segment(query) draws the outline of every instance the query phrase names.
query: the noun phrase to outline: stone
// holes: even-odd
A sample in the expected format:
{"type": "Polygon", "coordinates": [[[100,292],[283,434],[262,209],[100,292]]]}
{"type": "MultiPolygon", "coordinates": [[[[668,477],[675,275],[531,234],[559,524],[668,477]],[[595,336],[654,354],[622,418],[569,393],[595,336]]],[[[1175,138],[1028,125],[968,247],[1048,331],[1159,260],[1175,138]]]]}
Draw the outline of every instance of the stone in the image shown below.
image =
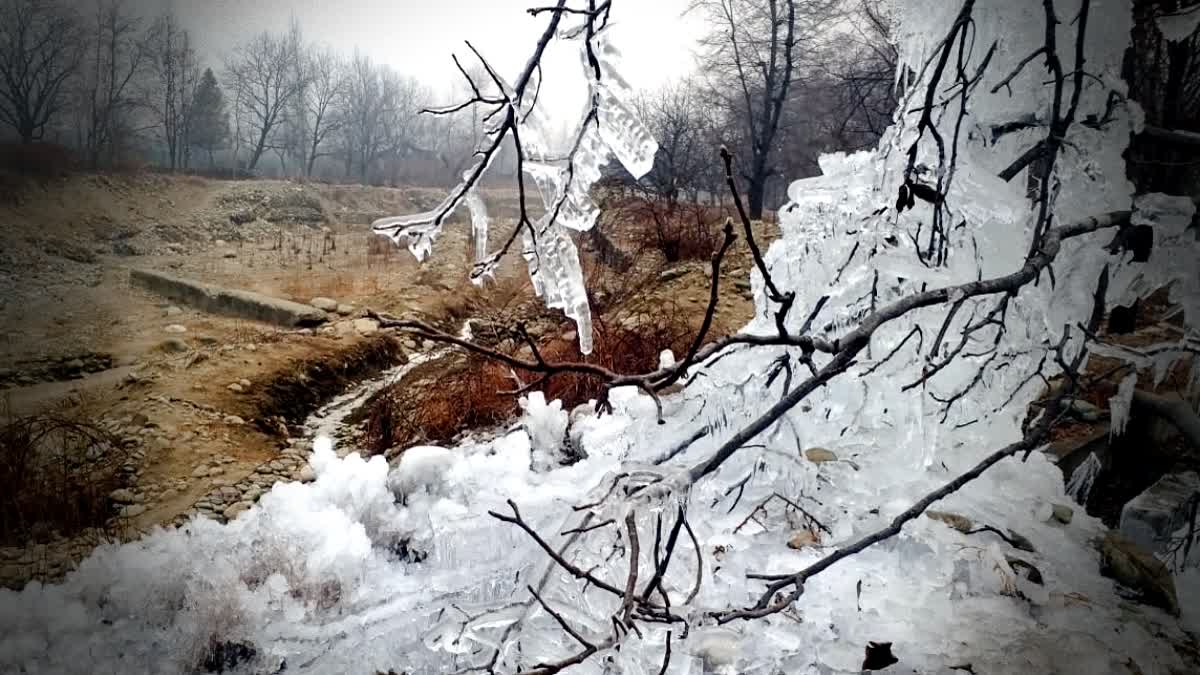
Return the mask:
{"type": "Polygon", "coordinates": [[[137,501],[136,496],[132,490],[126,488],[123,488],[112,491],[109,496],[111,500],[117,503],[126,505],[135,503],[137,501]]]}
{"type": "Polygon", "coordinates": [[[1104,416],[1104,412],[1098,407],[1082,399],[1076,399],[1072,401],[1070,408],[1070,414],[1083,422],[1091,423],[1100,421],[1104,416]]]}
{"type": "Polygon", "coordinates": [[[242,378],[237,382],[245,391],[251,387],[251,383],[249,379],[242,378]]]}
{"type": "Polygon", "coordinates": [[[828,449],[817,447],[807,449],[804,453],[806,458],[813,463],[823,463],[837,461],[838,459],[837,455],[828,449]]]}
{"type": "Polygon", "coordinates": [[[235,382],[227,385],[227,389],[233,392],[238,393],[242,393],[244,390],[240,383],[235,382]]]}
{"type": "Polygon", "coordinates": [[[797,550],[816,545],[819,542],[817,537],[811,530],[800,530],[793,534],[787,544],[789,548],[797,550]]]}
{"type": "Polygon", "coordinates": [[[182,314],[182,310],[180,307],[171,305],[167,307],[164,311],[164,316],[171,317],[176,316],[182,314]]]}
{"type": "Polygon", "coordinates": [[[336,300],[326,297],[316,297],[310,300],[309,304],[323,311],[330,312],[336,312],[339,304],[336,300]]]}
{"type": "Polygon", "coordinates": [[[1060,504],[1053,504],[1051,517],[1054,520],[1064,525],[1072,522],[1074,512],[1072,508],[1068,506],[1060,504]]]}
{"type": "Polygon", "coordinates": [[[141,504],[131,504],[122,508],[120,513],[123,518],[132,518],[142,514],[146,511],[146,507],[141,504]]]}
{"type": "Polygon", "coordinates": [[[166,353],[183,353],[189,351],[190,348],[186,342],[179,338],[169,338],[158,344],[158,351],[166,353]]]}
{"type": "Polygon", "coordinates": [[[352,315],[355,311],[355,307],[353,305],[345,304],[338,304],[335,311],[338,315],[343,316],[348,316],[352,315]]]}
{"type": "Polygon", "coordinates": [[[217,466],[213,466],[206,471],[205,475],[209,477],[214,477],[219,476],[224,473],[224,468],[217,466]]]}
{"type": "Polygon", "coordinates": [[[971,531],[974,527],[973,522],[967,517],[948,512],[936,511],[928,511],[924,514],[929,518],[942,522],[954,529],[965,534],[971,531]]]}
{"type": "Polygon", "coordinates": [[[376,320],[368,318],[360,318],[353,321],[354,330],[361,335],[368,336],[376,333],[379,329],[379,324],[376,320]]]}
{"type": "Polygon", "coordinates": [[[1101,560],[1101,573],[1137,593],[1144,603],[1161,608],[1178,617],[1180,610],[1173,576],[1165,563],[1118,532],[1108,531],[1100,544],[1101,560]]]}
{"type": "Polygon", "coordinates": [[[237,426],[242,425],[246,422],[241,417],[234,415],[227,415],[222,419],[225,424],[237,426]]]}
{"type": "Polygon", "coordinates": [[[1121,534],[1140,547],[1153,552],[1164,552],[1175,532],[1186,526],[1191,515],[1192,501],[1200,491],[1200,476],[1195,472],[1188,472],[1165,475],[1140,494],[1125,504],[1122,510],[1118,528],[1121,534]]]}
{"type": "Polygon", "coordinates": [[[316,475],[315,471],[311,465],[306,463],[300,470],[298,473],[298,480],[305,482],[311,482],[316,479],[316,475]]]}
{"type": "Polygon", "coordinates": [[[187,327],[183,325],[179,324],[171,324],[164,327],[164,331],[172,333],[187,333],[187,327]]]}
{"type": "Polygon", "coordinates": [[[130,426],[139,429],[148,425],[150,421],[146,415],[142,413],[135,413],[130,420],[130,426]]]}
{"type": "Polygon", "coordinates": [[[250,509],[253,505],[249,502],[243,501],[235,503],[224,510],[222,514],[227,520],[234,520],[242,513],[250,509]]]}
{"type": "Polygon", "coordinates": [[[681,266],[665,270],[659,274],[658,279],[661,282],[668,282],[679,278],[687,274],[689,268],[681,266]]]}

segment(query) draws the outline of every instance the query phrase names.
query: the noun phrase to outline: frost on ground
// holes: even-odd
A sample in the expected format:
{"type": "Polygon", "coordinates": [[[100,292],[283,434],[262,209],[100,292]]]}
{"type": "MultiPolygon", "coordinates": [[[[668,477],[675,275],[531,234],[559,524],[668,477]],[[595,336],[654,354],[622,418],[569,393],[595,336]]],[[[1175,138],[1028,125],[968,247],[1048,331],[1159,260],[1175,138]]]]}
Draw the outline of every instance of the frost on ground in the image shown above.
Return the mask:
{"type": "MultiPolygon", "coordinates": [[[[1179,261],[1131,268],[1102,249],[1111,236],[1100,233],[1065,242],[1051,282],[1028,285],[1010,302],[1001,352],[962,356],[912,392],[900,388],[921,377],[928,348],[897,347],[920,325],[926,345],[948,314],[945,305],[924,310],[882,327],[858,368],[827,383],[708,476],[690,484],[686,471],[778,400],[785,381],[767,376],[782,349],[734,350],[672,400],[660,426],[653,401],[630,387],[611,391],[611,415],[567,414],[542,400],[526,399],[524,424],[512,432],[454,447],[417,449],[390,472],[383,459],[339,458],[324,440],[313,452],[316,483],[278,485],[255,507],[224,527],[201,519],[123,546],[102,547],[60,585],[0,593],[0,669],[37,673],[190,671],[217,643],[250,645],[249,672],[328,673],[385,670],[443,674],[495,661],[505,673],[569,655],[575,646],[553,617],[530,599],[529,585],[574,629],[598,642],[611,634],[616,598],[589,590],[554,566],[528,535],[487,515],[510,513],[507,500],[564,556],[612,583],[625,580],[629,563],[614,527],[581,536],[559,534],[581,523],[570,506],[602,497],[616,472],[662,477],[633,501],[607,500],[593,518],[621,522],[631,508],[643,533],[685,506],[697,543],[681,542],[663,586],[690,628],[649,625],[569,672],[657,673],[672,630],[670,673],[858,673],[867,642],[892,642],[899,672],[982,674],[1184,672],[1173,645],[1186,639],[1177,618],[1125,600],[1101,573],[1093,541],[1104,527],[1077,507],[1068,526],[1046,515],[1068,500],[1060,471],[1041,453],[1006,459],[933,508],[951,516],[913,520],[900,534],[834,565],[808,582],[794,608],[764,619],[716,626],[709,612],[752,605],[764,587],[746,574],[795,572],[847,542],[883,527],[917,500],[1021,435],[1021,421],[1038,388],[1034,374],[1068,327],[1087,320],[1100,269],[1111,263],[1110,304],[1126,302],[1179,261]],[[795,538],[808,524],[770,506],[747,519],[776,492],[802,505],[822,526],[795,538]],[[550,460],[565,434],[581,447],[583,459],[566,467],[550,460]],[[1018,534],[1030,546],[1019,548],[989,532],[965,535],[964,521],[1018,534]],[[653,460],[697,433],[710,431],[660,467],[653,460]]],[[[945,202],[954,222],[945,266],[919,264],[908,237],[930,216],[924,203],[898,216],[891,208],[916,131],[904,114],[875,151],[824,157],[822,177],[793,184],[781,216],[781,235],[766,255],[777,284],[796,293],[797,325],[824,294],[831,298],[819,332],[835,339],[873,307],[921,289],[1007,274],[1022,267],[1033,223],[1022,179],[1006,183],[996,173],[1045,134],[1038,125],[991,141],[993,126],[1044,112],[1049,95],[1041,68],[1028,67],[1005,88],[989,93],[1044,38],[1041,1],[976,3],[970,72],[994,39],[998,46],[963,118],[952,95],[936,123],[943,139],[960,137],[945,202]]],[[[1058,166],[1055,222],[1065,223],[1134,206],[1121,155],[1139,113],[1127,103],[1099,128],[1072,125],[1058,166]]],[[[1118,74],[1131,23],[1122,3],[1093,3],[1080,111],[1104,111],[1109,91],[1124,91],[1118,74]]],[[[946,35],[960,5],[936,0],[907,0],[897,33],[911,76],[903,109],[919,104],[938,36],[946,35]]],[[[1151,219],[1181,261],[1198,252],[1181,235],[1191,214],[1180,201],[1154,195],[1139,201],[1136,218],[1151,219]]],[[[985,315],[996,298],[966,299],[950,323],[950,337],[985,315]]],[[[761,275],[754,273],[759,315],[746,330],[761,333],[775,330],[761,275]]],[[[1195,570],[1180,575],[1182,603],[1198,598],[1195,570]]],[[[937,147],[925,141],[917,161],[937,167],[937,147]]],[[[1074,45],[1074,23],[1059,22],[1059,45],[1074,45]]],[[[1057,2],[1059,18],[1076,16],[1078,2],[1057,2]]],[[[649,555],[641,555],[640,579],[653,574],[649,555]]],[[[1069,356],[1081,348],[1077,330],[1065,345],[1069,356]]],[[[613,110],[605,135],[626,124],[613,110]]]]}

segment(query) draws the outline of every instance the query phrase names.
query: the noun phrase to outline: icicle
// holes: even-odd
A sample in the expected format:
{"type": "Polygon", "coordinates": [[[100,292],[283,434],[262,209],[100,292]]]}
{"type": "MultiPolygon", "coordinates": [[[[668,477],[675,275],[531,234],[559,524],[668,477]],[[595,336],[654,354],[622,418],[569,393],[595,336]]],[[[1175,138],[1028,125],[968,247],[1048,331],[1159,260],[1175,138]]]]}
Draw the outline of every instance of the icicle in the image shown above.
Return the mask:
{"type": "Polygon", "coordinates": [[[1072,474],[1067,484],[1066,491],[1076,502],[1082,505],[1086,505],[1091,490],[1097,477],[1103,469],[1102,463],[1093,451],[1087,458],[1072,474]]]}
{"type": "Polygon", "coordinates": [[[1123,434],[1129,418],[1133,395],[1137,385],[1138,377],[1137,373],[1133,372],[1121,381],[1116,395],[1109,399],[1111,419],[1110,428],[1110,437],[1119,436],[1123,434]]]}

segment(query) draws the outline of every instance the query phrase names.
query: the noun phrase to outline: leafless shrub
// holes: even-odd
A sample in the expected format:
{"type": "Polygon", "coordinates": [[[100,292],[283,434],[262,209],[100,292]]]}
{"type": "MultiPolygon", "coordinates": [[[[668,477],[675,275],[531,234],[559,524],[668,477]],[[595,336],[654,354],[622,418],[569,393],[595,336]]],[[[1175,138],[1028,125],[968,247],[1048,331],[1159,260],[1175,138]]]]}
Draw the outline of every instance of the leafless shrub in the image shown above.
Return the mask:
{"type": "Polygon", "coordinates": [[[0,542],[12,545],[39,541],[54,533],[68,537],[93,527],[117,535],[121,530],[121,519],[115,519],[110,493],[124,486],[122,468],[128,459],[128,454],[117,439],[96,425],[64,414],[45,413],[18,417],[9,415],[0,430],[0,542]]]}

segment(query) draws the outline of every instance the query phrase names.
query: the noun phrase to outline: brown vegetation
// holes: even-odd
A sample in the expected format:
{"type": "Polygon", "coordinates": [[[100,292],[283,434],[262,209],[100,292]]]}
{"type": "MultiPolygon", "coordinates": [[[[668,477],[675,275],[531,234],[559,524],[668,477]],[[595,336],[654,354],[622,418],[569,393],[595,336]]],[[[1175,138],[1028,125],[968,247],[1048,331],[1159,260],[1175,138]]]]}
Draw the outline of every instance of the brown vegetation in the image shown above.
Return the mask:
{"type": "Polygon", "coordinates": [[[721,244],[720,227],[723,220],[721,209],[712,206],[682,201],[636,196],[612,202],[605,213],[603,226],[629,232],[638,251],[658,250],[669,264],[685,260],[707,260],[721,244]]]}
{"type": "Polygon", "coordinates": [[[397,448],[403,449],[422,442],[441,443],[449,441],[463,431],[493,426],[513,417],[518,409],[515,397],[505,392],[514,389],[515,382],[509,372],[502,366],[478,356],[461,357],[456,355],[432,360],[416,368],[399,384],[383,391],[363,409],[367,423],[365,445],[371,454],[381,454],[397,448]]]}
{"type": "Polygon", "coordinates": [[[22,545],[46,540],[55,535],[70,537],[89,529],[115,532],[121,522],[114,518],[114,506],[110,498],[112,492],[124,486],[122,468],[129,458],[120,443],[104,430],[81,419],[56,413],[7,418],[0,430],[0,543],[7,545],[22,545]]]}

